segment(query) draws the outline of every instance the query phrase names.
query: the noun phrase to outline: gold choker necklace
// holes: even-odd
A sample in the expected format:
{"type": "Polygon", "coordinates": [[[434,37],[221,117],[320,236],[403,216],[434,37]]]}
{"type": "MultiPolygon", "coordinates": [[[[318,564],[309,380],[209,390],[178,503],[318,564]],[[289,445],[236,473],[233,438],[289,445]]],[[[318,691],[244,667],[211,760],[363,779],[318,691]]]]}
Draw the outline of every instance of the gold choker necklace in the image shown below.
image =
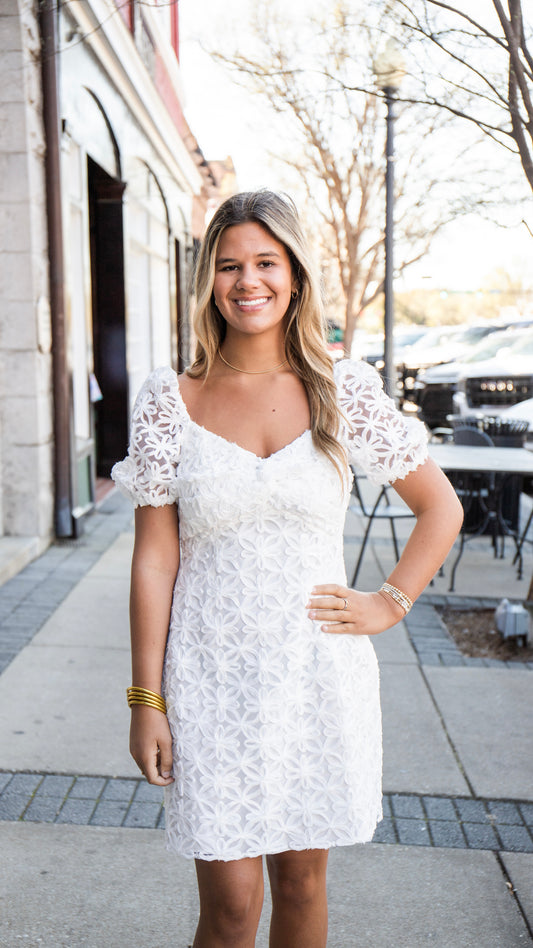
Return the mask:
{"type": "Polygon", "coordinates": [[[267,370],[253,371],[242,369],[235,366],[228,362],[223,356],[220,350],[217,350],[220,357],[224,364],[235,371],[240,372],[246,374],[256,375],[257,374],[267,374],[276,370],[287,364],[287,359],[277,365],[267,370]]]}

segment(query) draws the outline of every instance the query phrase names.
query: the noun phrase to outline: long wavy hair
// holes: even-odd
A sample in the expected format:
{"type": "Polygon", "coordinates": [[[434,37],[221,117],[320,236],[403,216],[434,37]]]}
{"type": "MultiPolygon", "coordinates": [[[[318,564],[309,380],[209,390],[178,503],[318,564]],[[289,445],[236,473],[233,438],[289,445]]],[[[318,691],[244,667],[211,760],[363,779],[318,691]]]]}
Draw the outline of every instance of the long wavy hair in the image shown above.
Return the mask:
{"type": "Polygon", "coordinates": [[[215,304],[213,292],[218,244],[226,228],[248,222],[259,223],[286,247],[298,289],[297,297],[291,299],[286,315],[285,354],[289,366],[303,381],[310,407],[310,425],[313,442],[332,462],[343,480],[347,472],[347,461],[344,449],[338,439],[341,416],[337,403],[332,361],[326,346],[326,324],[319,277],[295,205],[289,197],[267,190],[239,193],[230,197],[218,208],[210,222],[201,245],[196,267],[195,282],[196,303],[193,322],[197,343],[194,361],[187,371],[192,378],[203,378],[208,375],[225,335],[226,323],[215,304]]]}

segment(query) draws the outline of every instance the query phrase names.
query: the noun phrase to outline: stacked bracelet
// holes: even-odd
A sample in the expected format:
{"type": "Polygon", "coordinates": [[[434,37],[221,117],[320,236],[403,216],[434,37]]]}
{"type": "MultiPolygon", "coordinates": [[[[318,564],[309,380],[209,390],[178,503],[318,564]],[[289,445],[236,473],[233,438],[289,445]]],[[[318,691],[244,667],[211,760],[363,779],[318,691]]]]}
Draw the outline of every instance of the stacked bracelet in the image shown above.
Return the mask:
{"type": "Polygon", "coordinates": [[[167,710],[165,699],[161,695],[144,688],[136,687],[128,687],[126,691],[128,704],[130,708],[134,705],[145,705],[161,711],[162,713],[166,714],[167,710]]]}
{"type": "Polygon", "coordinates": [[[401,606],[406,614],[409,612],[413,605],[413,601],[404,593],[396,587],[387,582],[384,582],[379,590],[386,593],[397,603],[401,606]]]}

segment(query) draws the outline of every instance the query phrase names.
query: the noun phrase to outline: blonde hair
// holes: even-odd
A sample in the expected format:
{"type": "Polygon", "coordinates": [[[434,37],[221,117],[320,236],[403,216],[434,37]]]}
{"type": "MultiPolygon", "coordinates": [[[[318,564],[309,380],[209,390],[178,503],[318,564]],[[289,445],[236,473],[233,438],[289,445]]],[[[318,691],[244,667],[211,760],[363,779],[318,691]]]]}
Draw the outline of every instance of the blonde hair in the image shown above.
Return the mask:
{"type": "Polygon", "coordinates": [[[187,372],[194,378],[207,377],[225,334],[225,321],[215,305],[213,294],[218,244],[226,228],[248,222],[259,223],[286,247],[298,288],[298,296],[291,300],[286,316],[285,355],[290,367],[302,380],[309,402],[312,439],[315,445],[331,460],[341,477],[347,473],[347,461],[344,449],[338,439],[340,413],[337,403],[332,360],[326,347],[326,325],[319,277],[307,243],[295,205],[289,197],[266,190],[239,193],[227,199],[216,211],[208,226],[197,260],[195,283],[196,305],[193,320],[197,342],[195,360],[187,372]]]}

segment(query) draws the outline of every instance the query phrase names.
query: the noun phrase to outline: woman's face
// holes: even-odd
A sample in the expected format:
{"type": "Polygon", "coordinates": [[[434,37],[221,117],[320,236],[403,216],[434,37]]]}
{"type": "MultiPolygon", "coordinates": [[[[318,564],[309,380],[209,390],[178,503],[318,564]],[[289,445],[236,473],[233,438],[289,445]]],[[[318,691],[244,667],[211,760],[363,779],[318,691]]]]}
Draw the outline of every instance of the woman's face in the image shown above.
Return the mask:
{"type": "Polygon", "coordinates": [[[284,330],[283,321],[291,300],[291,292],[297,289],[297,284],[292,272],[291,264],[287,249],[262,226],[254,221],[228,227],[223,233],[218,244],[213,292],[217,307],[229,327],[240,333],[256,335],[274,330],[284,330]]]}

